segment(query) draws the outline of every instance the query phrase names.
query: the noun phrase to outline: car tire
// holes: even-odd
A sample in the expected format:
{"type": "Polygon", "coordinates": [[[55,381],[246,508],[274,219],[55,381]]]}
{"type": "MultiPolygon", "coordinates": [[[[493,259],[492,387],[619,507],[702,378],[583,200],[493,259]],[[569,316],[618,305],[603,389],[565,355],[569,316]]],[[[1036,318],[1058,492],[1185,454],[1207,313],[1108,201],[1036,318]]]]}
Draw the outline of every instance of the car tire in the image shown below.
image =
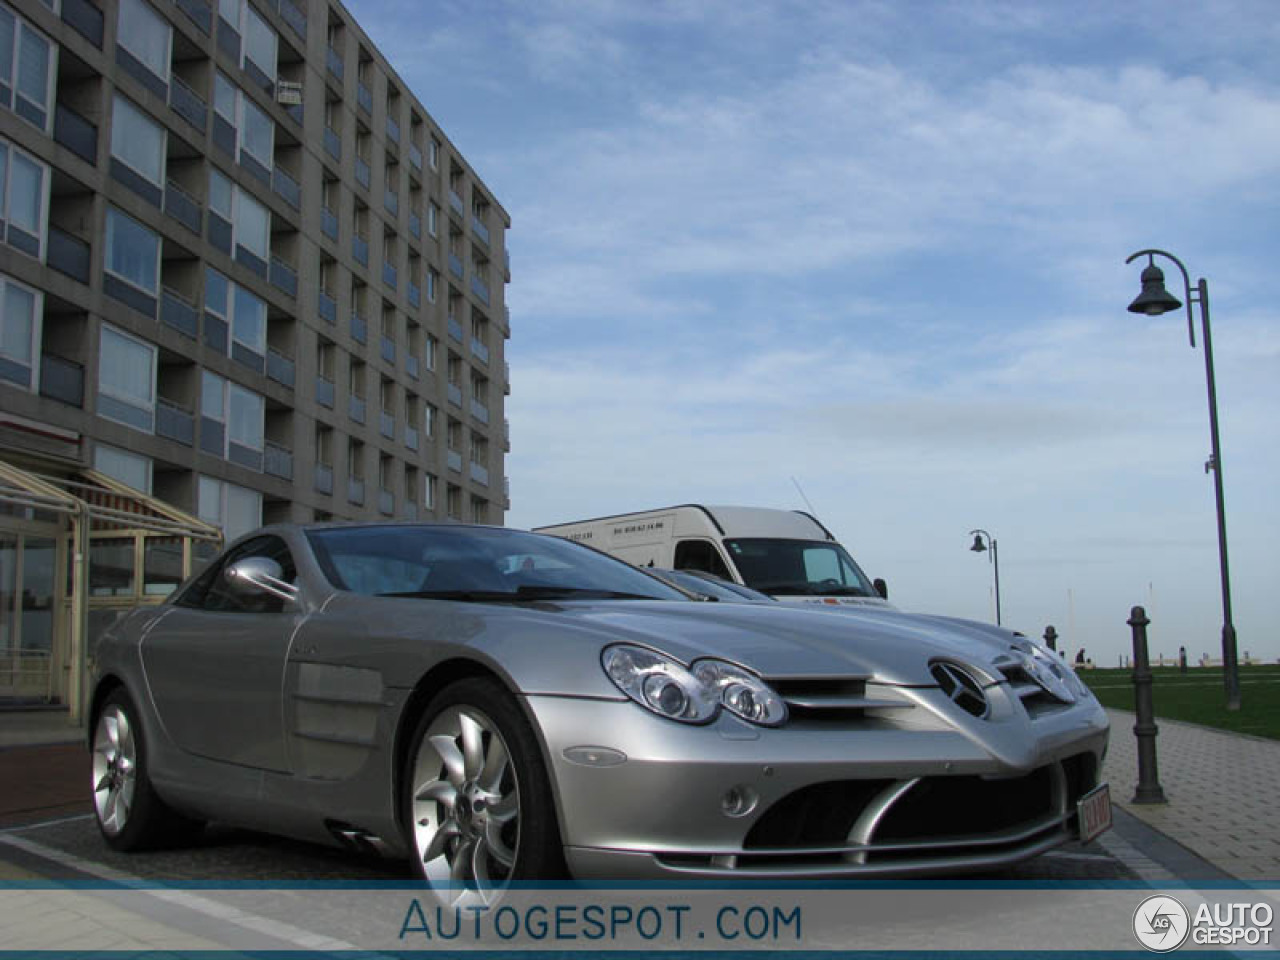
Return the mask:
{"type": "Polygon", "coordinates": [[[446,686],[432,701],[414,730],[403,778],[403,805],[407,843],[416,876],[426,880],[441,901],[453,905],[494,904],[512,883],[564,877],[563,852],[549,779],[533,729],[509,692],[500,684],[488,678],[468,678],[446,686]]]}
{"type": "Polygon", "coordinates": [[[204,826],[201,822],[178,814],[161,799],[150,781],[146,740],[132,699],[123,687],[118,687],[106,697],[96,717],[92,751],[92,793],[96,818],[102,836],[111,847],[124,851],[147,849],[189,838],[204,826]]]}

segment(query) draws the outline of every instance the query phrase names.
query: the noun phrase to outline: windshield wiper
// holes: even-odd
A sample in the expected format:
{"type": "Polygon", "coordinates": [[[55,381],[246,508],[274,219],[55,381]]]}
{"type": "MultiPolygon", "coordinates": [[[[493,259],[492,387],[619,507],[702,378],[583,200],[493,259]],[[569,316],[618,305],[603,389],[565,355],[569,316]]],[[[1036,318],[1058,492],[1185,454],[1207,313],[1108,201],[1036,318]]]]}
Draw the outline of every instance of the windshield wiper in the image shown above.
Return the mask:
{"type": "Polygon", "coordinates": [[[452,590],[422,590],[418,591],[390,592],[374,594],[378,597],[413,598],[482,603],[517,602],[522,599],[517,593],[506,591],[452,590]]]}
{"type": "Polygon", "coordinates": [[[651,596],[603,589],[542,585],[522,585],[517,588],[516,595],[521,599],[537,599],[541,600],[564,599],[632,599],[645,600],[658,599],[651,596]]]}

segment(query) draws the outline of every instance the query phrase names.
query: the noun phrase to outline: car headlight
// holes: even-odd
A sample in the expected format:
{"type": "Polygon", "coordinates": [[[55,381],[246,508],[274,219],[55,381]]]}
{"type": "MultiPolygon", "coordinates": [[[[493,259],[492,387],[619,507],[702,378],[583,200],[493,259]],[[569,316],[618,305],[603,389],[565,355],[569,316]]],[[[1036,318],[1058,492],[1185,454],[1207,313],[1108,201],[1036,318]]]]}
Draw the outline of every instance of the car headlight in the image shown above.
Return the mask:
{"type": "Polygon", "coordinates": [[[721,707],[750,723],[775,727],[786,721],[786,704],[766,683],[752,673],[725,661],[706,659],[696,661],[688,668],[671,658],[642,647],[615,644],[602,652],[602,666],[613,683],[632,700],[663,717],[691,724],[709,723],[721,707]]]}

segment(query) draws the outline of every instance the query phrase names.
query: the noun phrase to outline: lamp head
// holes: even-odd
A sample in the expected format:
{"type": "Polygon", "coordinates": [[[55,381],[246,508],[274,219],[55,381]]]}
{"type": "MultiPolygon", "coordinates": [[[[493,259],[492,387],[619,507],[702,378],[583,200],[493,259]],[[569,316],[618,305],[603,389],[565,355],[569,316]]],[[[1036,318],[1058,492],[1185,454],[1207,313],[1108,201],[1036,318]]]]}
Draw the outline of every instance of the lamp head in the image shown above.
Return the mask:
{"type": "Polygon", "coordinates": [[[974,533],[974,542],[970,549],[974,552],[985,552],[987,547],[980,534],[974,533]]]}
{"type": "Polygon", "coordinates": [[[1141,273],[1142,290],[1127,308],[1131,312],[1152,316],[1156,316],[1179,309],[1183,303],[1167,292],[1164,283],[1164,273],[1151,262],[1141,273]]]}

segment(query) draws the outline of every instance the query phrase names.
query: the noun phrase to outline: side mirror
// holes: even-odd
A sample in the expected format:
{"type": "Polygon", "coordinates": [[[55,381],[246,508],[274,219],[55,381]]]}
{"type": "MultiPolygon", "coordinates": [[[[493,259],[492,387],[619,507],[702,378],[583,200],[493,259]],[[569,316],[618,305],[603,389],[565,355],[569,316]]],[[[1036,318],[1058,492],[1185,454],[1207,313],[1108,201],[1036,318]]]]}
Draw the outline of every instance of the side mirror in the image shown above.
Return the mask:
{"type": "Polygon", "coordinates": [[[882,578],[874,578],[873,585],[876,591],[882,599],[888,599],[888,590],[886,581],[882,578]]]}
{"type": "Polygon", "coordinates": [[[278,562],[267,557],[246,557],[227,566],[224,570],[222,576],[233,593],[243,596],[265,593],[289,602],[297,598],[297,588],[282,580],[283,572],[278,562]]]}

